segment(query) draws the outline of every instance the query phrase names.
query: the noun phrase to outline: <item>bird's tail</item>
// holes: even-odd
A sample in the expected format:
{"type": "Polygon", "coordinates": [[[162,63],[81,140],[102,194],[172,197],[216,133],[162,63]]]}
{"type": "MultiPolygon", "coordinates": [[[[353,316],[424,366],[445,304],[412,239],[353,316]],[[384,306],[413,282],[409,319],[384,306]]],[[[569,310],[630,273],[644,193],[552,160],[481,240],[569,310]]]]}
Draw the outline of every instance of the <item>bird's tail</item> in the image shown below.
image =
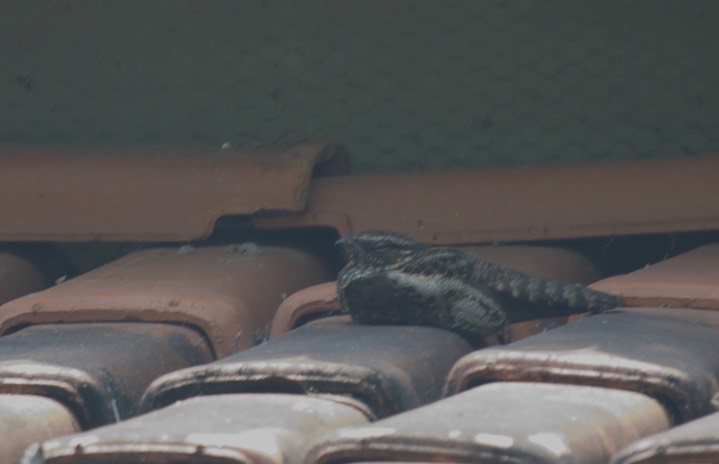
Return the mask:
{"type": "Polygon", "coordinates": [[[520,302],[552,308],[564,314],[584,312],[598,313],[623,306],[623,302],[620,297],[591,289],[581,285],[572,284],[530,276],[514,269],[510,268],[487,261],[481,261],[476,264],[475,271],[475,278],[479,284],[487,286],[506,298],[520,302]]]}

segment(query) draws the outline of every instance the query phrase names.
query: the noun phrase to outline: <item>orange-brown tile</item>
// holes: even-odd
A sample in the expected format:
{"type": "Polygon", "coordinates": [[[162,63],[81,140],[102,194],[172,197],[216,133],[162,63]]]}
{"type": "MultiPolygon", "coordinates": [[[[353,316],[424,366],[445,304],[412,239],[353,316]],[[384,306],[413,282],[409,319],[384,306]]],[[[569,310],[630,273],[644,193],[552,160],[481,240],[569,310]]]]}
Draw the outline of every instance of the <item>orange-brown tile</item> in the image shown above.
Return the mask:
{"type": "Polygon", "coordinates": [[[593,288],[622,296],[627,304],[633,306],[661,306],[715,309],[719,309],[719,248],[719,244],[710,244],[659,263],[651,265],[631,273],[602,280],[592,285],[593,288]]]}
{"type": "Polygon", "coordinates": [[[275,338],[264,344],[212,363],[167,374],[153,382],[144,398],[147,409],[165,405],[193,395],[244,392],[284,392],[312,394],[336,394],[361,400],[378,418],[439,399],[447,371],[457,359],[471,350],[470,346],[460,337],[450,332],[428,327],[386,326],[365,326],[351,323],[345,315],[312,322],[283,336],[275,338]]]}
{"type": "Polygon", "coordinates": [[[336,282],[327,282],[311,286],[294,293],[284,300],[277,310],[273,319],[269,333],[269,339],[277,337],[313,319],[334,314],[342,311],[337,295],[336,282]]]}
{"type": "Polygon", "coordinates": [[[409,234],[423,242],[449,244],[538,240],[719,229],[719,217],[714,200],[719,194],[715,175],[719,170],[719,158],[708,156],[670,159],[635,160],[592,164],[524,167],[470,171],[379,174],[318,179],[313,184],[306,209],[299,215],[254,218],[252,223],[261,228],[327,226],[335,228],[343,235],[366,229],[388,229],[409,234]],[[646,207],[650,204],[662,207],[646,207]]]}
{"type": "Polygon", "coordinates": [[[307,253],[287,248],[263,247],[251,243],[217,247],[180,247],[151,249],[134,253],[49,289],[14,300],[0,307],[0,332],[5,333],[17,326],[65,322],[136,321],[176,323],[195,327],[206,335],[216,355],[221,357],[253,345],[264,337],[276,309],[287,295],[306,286],[328,280],[329,274],[319,260],[307,253]]]}
{"type": "Polygon", "coordinates": [[[558,385],[514,382],[485,385],[423,407],[363,426],[340,429],[325,436],[305,457],[305,464],[334,464],[363,461],[448,462],[556,463],[561,462],[606,463],[615,452],[638,438],[666,429],[669,421],[662,407],[654,400],[638,393],[584,386],[558,385]]]}
{"type": "Polygon", "coordinates": [[[473,352],[456,363],[449,377],[446,393],[451,394],[490,382],[503,381],[530,381],[590,385],[643,392],[656,398],[664,405],[675,421],[686,421],[713,411],[712,399],[719,390],[719,358],[715,354],[719,348],[719,313],[709,311],[662,308],[634,308],[596,315],[502,347],[494,347],[473,352]]]}
{"type": "Polygon", "coordinates": [[[172,462],[226,464],[294,464],[299,463],[309,447],[318,437],[336,428],[367,423],[368,417],[350,401],[298,395],[270,394],[241,394],[237,395],[220,395],[190,399],[161,410],[117,424],[74,435],[47,441],[29,452],[22,464],[56,464],[72,462],[95,464],[111,462],[172,462]]]}
{"type": "Polygon", "coordinates": [[[0,169],[5,174],[0,187],[0,215],[3,219],[0,241],[87,241],[91,240],[188,241],[203,238],[211,233],[215,222],[220,216],[253,214],[259,211],[299,212],[304,207],[312,173],[343,174],[348,172],[349,163],[346,151],[335,143],[318,141],[295,145],[283,145],[248,148],[187,149],[67,146],[63,147],[42,146],[28,147],[0,146],[0,169]]]}

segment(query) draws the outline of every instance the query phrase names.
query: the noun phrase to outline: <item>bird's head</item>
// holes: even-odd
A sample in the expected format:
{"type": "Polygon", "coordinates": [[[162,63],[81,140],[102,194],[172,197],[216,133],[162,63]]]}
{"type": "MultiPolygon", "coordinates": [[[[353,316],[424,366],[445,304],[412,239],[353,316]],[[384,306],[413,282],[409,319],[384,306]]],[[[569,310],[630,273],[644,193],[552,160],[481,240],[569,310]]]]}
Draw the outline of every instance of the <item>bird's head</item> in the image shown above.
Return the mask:
{"type": "Polygon", "coordinates": [[[399,263],[408,258],[417,251],[426,247],[406,235],[393,232],[372,230],[359,232],[340,239],[335,243],[341,251],[347,266],[389,266],[399,263]]]}

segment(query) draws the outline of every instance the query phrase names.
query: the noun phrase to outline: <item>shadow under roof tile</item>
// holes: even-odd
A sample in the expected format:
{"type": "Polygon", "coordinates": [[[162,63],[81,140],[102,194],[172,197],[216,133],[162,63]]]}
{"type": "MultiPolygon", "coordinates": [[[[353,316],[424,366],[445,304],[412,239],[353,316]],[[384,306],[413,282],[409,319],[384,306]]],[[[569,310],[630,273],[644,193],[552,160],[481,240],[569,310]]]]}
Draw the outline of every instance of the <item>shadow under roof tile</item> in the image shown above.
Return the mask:
{"type": "Polygon", "coordinates": [[[45,279],[40,270],[35,267],[32,263],[25,259],[12,253],[0,252],[0,286],[0,304],[29,293],[38,291],[46,287],[45,279]]]}

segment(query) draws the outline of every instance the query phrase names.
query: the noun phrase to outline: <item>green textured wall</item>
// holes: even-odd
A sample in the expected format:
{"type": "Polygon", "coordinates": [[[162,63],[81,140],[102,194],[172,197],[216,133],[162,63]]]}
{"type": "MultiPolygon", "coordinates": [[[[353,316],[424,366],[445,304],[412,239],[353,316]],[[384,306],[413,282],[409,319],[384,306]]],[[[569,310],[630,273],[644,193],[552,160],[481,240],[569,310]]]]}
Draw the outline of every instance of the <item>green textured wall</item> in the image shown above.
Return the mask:
{"type": "Polygon", "coordinates": [[[719,152],[719,1],[505,1],[313,0],[216,1],[0,0],[0,142],[72,142],[237,145],[323,137],[344,142],[352,152],[356,171],[408,170],[533,164],[719,152]]]}

